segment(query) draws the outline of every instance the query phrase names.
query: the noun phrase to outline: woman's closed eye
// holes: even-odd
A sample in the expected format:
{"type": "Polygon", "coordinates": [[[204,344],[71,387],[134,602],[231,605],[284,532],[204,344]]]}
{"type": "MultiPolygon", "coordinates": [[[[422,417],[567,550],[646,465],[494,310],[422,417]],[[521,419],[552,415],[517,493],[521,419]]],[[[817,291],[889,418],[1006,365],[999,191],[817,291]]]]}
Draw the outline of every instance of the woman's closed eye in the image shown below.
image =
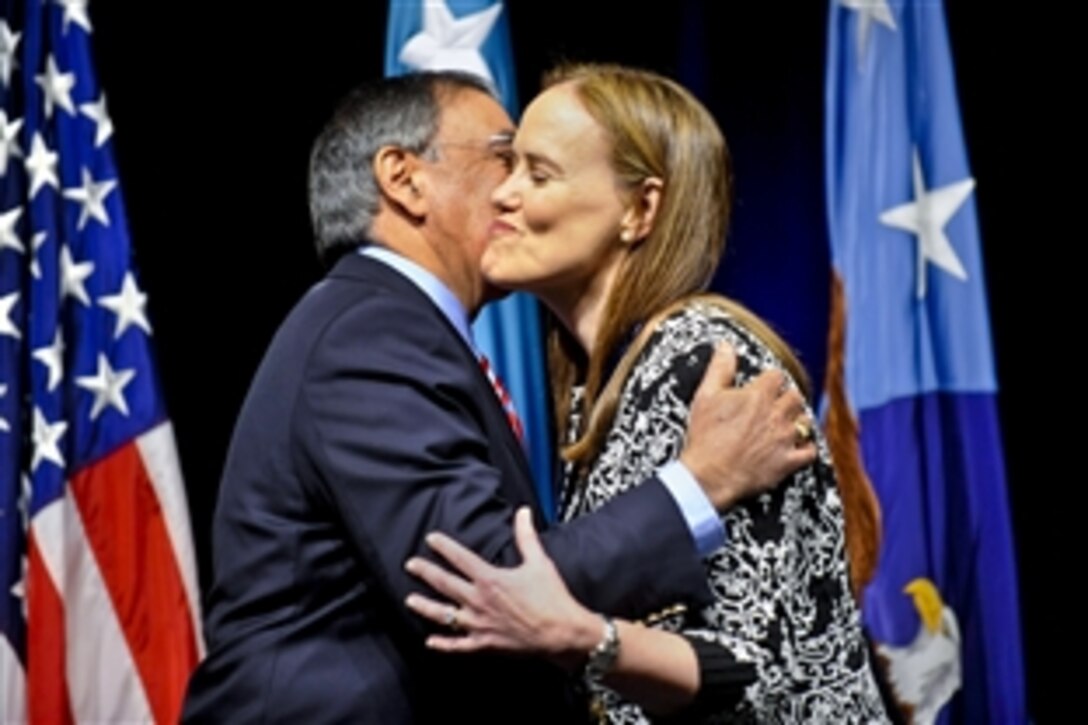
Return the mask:
{"type": "Polygon", "coordinates": [[[537,186],[543,185],[549,181],[552,178],[549,172],[541,168],[530,165],[528,172],[528,175],[532,183],[537,186]]]}

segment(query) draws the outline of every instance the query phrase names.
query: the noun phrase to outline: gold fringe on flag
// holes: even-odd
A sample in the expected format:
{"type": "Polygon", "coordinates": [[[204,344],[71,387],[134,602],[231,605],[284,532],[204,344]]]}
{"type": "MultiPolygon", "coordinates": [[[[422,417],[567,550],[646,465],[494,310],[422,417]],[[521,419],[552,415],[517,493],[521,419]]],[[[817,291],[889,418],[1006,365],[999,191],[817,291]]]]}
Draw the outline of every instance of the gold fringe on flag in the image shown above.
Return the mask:
{"type": "Polygon", "coordinates": [[[879,557],[882,534],[880,505],[864,467],[859,444],[859,426],[849,407],[844,383],[846,317],[844,287],[838,275],[832,273],[831,308],[828,338],[828,358],[824,388],[828,403],[824,424],[826,435],[836,469],[839,490],[844,507],[846,545],[849,562],[852,587],[855,598],[860,601],[861,593],[874,575],[879,557]]]}

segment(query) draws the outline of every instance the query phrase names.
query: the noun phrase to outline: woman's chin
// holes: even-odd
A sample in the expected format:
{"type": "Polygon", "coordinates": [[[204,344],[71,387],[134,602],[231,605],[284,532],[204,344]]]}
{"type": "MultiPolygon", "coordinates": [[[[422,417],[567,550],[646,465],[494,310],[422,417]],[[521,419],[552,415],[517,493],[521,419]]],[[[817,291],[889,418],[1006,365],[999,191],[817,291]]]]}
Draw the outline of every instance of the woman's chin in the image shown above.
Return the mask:
{"type": "Polygon", "coordinates": [[[525,281],[524,276],[519,274],[516,265],[510,264],[508,260],[504,260],[501,254],[493,254],[491,250],[487,250],[481,260],[481,271],[484,277],[490,284],[504,289],[515,290],[523,289],[525,281]]]}
{"type": "Polygon", "coordinates": [[[493,271],[484,266],[482,270],[485,278],[489,284],[502,289],[513,291],[531,290],[531,282],[500,268],[493,271]]]}

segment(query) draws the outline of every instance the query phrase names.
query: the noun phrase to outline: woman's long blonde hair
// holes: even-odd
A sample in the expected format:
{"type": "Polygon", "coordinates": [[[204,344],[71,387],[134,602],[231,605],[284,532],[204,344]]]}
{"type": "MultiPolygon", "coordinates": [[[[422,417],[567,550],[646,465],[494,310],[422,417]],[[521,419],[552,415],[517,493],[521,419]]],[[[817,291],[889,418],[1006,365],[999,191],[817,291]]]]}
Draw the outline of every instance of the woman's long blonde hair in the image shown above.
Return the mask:
{"type": "MultiPolygon", "coordinates": [[[[612,142],[612,166],[622,187],[634,190],[651,176],[663,181],[663,193],[650,234],[628,252],[618,271],[602,317],[597,340],[587,356],[570,334],[552,318],[550,325],[549,360],[560,442],[570,442],[562,450],[563,459],[574,464],[578,479],[583,479],[602,447],[612,423],[624,383],[654,329],[666,317],[697,297],[726,311],[771,349],[808,397],[810,393],[807,375],[792,350],[764,321],[738,303],[718,295],[703,295],[723,254],[732,198],[731,159],[723,136],[711,115],[689,92],[671,80],[650,72],[613,65],[584,64],[562,66],[546,76],[545,87],[571,81],[580,100],[612,142]],[[577,380],[586,381],[578,417],[585,422],[572,442],[570,432],[570,390],[577,380]],[[638,326],[642,326],[609,375],[610,357],[638,326]]],[[[836,480],[844,508],[846,543],[855,598],[872,577],[879,554],[881,531],[879,506],[860,459],[855,422],[838,417],[829,435],[829,445],[840,466],[836,480]]],[[[841,383],[828,385],[832,397],[842,388],[841,383]]],[[[833,359],[828,379],[836,368],[833,359]]]]}
{"type": "MultiPolygon", "coordinates": [[[[658,320],[707,288],[723,252],[732,199],[732,163],[724,137],[708,110],[679,84],[652,72],[614,65],[582,64],[562,66],[546,75],[544,87],[571,82],[579,100],[604,131],[612,145],[612,166],[621,188],[635,189],[651,176],[663,181],[663,192],[649,236],[629,250],[618,271],[602,316],[597,339],[587,357],[570,333],[553,320],[550,325],[549,357],[560,442],[569,442],[570,388],[578,379],[585,379],[580,414],[584,424],[577,439],[562,449],[563,457],[584,471],[598,454],[613,420],[623,383],[658,320]],[[628,347],[607,381],[609,357],[639,324],[642,331],[628,347]]],[[[726,310],[772,349],[807,394],[807,375],[789,346],[752,312],[728,298],[713,295],[713,303],[726,310]]]]}

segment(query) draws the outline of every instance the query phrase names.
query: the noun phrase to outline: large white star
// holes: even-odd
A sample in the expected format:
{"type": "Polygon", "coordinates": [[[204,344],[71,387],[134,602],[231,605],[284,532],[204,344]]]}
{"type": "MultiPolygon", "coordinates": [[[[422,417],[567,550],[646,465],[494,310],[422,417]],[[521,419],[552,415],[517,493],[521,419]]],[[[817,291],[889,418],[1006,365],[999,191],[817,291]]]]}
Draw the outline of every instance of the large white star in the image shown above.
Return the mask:
{"type": "Polygon", "coordinates": [[[83,281],[94,272],[94,263],[89,261],[74,263],[69,247],[65,245],[60,250],[61,300],[67,295],[73,296],[85,305],[90,305],[90,300],[83,281]]]}
{"type": "Polygon", "coordinates": [[[22,157],[22,151],[18,144],[18,135],[23,123],[23,119],[14,119],[9,122],[5,111],[0,108],[0,176],[6,175],[9,157],[22,157]]]}
{"type": "Polygon", "coordinates": [[[16,291],[0,297],[0,335],[7,335],[17,339],[21,338],[21,333],[17,325],[15,325],[11,318],[12,311],[19,298],[19,292],[16,291]]]}
{"type": "Polygon", "coordinates": [[[92,120],[96,124],[95,147],[101,147],[109,138],[113,132],[113,125],[107,111],[105,94],[103,92],[98,101],[91,103],[84,103],[79,106],[81,113],[92,120]]]}
{"type": "Polygon", "coordinates": [[[130,325],[134,324],[141,328],[148,334],[152,331],[144,309],[147,301],[147,295],[138,288],[132,272],[128,271],[125,275],[121,288],[117,294],[99,297],[98,304],[114,312],[117,316],[115,331],[115,339],[119,338],[130,325]]]}
{"type": "Polygon", "coordinates": [[[46,119],[51,118],[53,111],[54,105],[60,106],[70,115],[75,115],[75,110],[71,96],[71,91],[76,82],[75,73],[61,73],[57,67],[54,57],[51,53],[47,58],[45,73],[35,76],[35,82],[41,87],[44,98],[46,119]]]}
{"type": "Polygon", "coordinates": [[[105,199],[117,185],[117,181],[113,179],[108,179],[98,182],[93,179],[89,170],[84,166],[81,171],[82,179],[82,186],[63,189],[62,193],[65,198],[83,205],[77,225],[77,230],[82,230],[87,222],[91,216],[105,226],[109,226],[110,222],[109,217],[104,205],[105,199]]]}
{"type": "Polygon", "coordinates": [[[58,154],[50,150],[46,145],[41,133],[36,131],[32,139],[31,152],[25,160],[25,165],[30,177],[28,199],[32,200],[40,189],[47,184],[59,190],[59,182],[57,174],[58,154]]]}
{"type": "Polygon", "coordinates": [[[63,378],[63,359],[64,345],[60,328],[58,327],[52,344],[48,346],[39,348],[32,352],[32,357],[46,366],[48,373],[47,390],[52,393],[63,378]]]}
{"type": "Polygon", "coordinates": [[[47,421],[40,408],[35,407],[33,414],[33,429],[32,434],[33,448],[32,459],[30,469],[32,474],[43,460],[49,461],[63,469],[65,462],[58,445],[61,437],[66,431],[68,424],[62,420],[52,424],[47,421]]]}
{"type": "Polygon", "coordinates": [[[98,359],[98,369],[96,375],[77,377],[75,382],[79,386],[93,393],[95,397],[90,416],[91,421],[95,420],[108,405],[113,407],[127,417],[128,409],[123,393],[123,389],[136,375],[135,369],[113,370],[105,354],[99,352],[98,359]]]}
{"type": "Polygon", "coordinates": [[[408,39],[399,55],[399,59],[408,66],[421,70],[439,70],[444,69],[459,70],[475,74],[493,84],[493,78],[480,50],[502,10],[502,3],[497,3],[470,15],[455,19],[444,0],[428,0],[423,3],[423,25],[420,32],[408,39]]]}
{"type": "Polygon", "coordinates": [[[975,185],[975,180],[970,178],[933,190],[926,189],[919,157],[915,148],[912,160],[915,201],[886,210],[879,218],[885,225],[911,232],[918,236],[917,277],[917,295],[920,299],[926,295],[926,260],[959,279],[966,280],[968,275],[943,229],[971,194],[975,185]]]}
{"type": "Polygon", "coordinates": [[[839,0],[841,5],[858,13],[857,25],[856,46],[858,62],[860,66],[867,50],[871,26],[874,21],[881,23],[893,31],[897,31],[894,15],[886,0],[839,0]]]}
{"type": "Polygon", "coordinates": [[[64,9],[63,18],[63,27],[62,32],[67,33],[70,24],[74,22],[81,27],[88,33],[92,32],[91,24],[87,12],[87,8],[88,0],[55,0],[56,4],[60,5],[64,9]]]}
{"type": "Polygon", "coordinates": [[[43,230],[34,233],[31,240],[31,254],[30,273],[36,279],[41,279],[41,270],[40,261],[38,257],[38,251],[44,244],[48,236],[47,232],[43,230]]]}
{"type": "MultiPolygon", "coordinates": [[[[10,432],[10,425],[7,420],[0,416],[0,432],[10,432]]],[[[0,384],[0,397],[5,396],[7,391],[7,385],[3,384],[0,384]]]]}
{"type": "Polygon", "coordinates": [[[15,226],[22,214],[22,207],[17,206],[12,209],[0,214],[0,250],[9,248],[21,253],[25,251],[21,240],[15,230],[15,226]]]}
{"type": "Polygon", "coordinates": [[[0,18],[0,81],[6,87],[10,85],[11,73],[16,65],[16,50],[21,37],[21,33],[13,33],[5,18],[0,18]]]}

